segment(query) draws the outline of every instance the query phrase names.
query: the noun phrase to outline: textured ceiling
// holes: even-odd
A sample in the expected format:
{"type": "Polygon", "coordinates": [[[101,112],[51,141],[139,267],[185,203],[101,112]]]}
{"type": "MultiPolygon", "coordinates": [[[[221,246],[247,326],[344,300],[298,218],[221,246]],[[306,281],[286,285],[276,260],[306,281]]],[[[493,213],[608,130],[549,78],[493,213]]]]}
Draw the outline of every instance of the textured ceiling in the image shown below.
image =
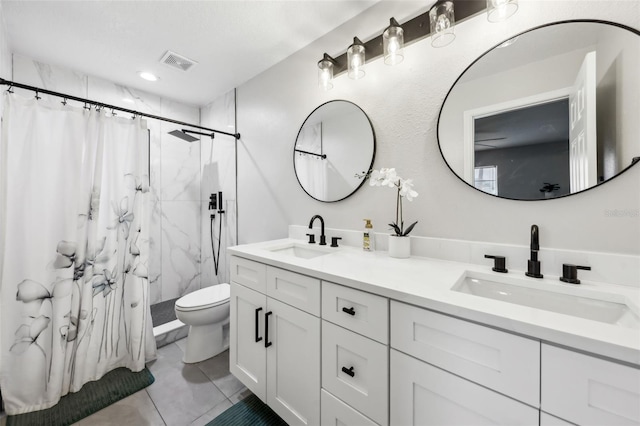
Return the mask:
{"type": "Polygon", "coordinates": [[[128,1],[31,1],[1,0],[11,51],[45,63],[62,66],[193,105],[204,105],[224,93],[240,85],[375,4],[379,0],[357,1],[128,1]],[[199,64],[186,73],[158,62],[168,49],[195,61],[199,64]],[[137,71],[151,71],[160,77],[160,81],[152,83],[141,80],[137,71]]]}

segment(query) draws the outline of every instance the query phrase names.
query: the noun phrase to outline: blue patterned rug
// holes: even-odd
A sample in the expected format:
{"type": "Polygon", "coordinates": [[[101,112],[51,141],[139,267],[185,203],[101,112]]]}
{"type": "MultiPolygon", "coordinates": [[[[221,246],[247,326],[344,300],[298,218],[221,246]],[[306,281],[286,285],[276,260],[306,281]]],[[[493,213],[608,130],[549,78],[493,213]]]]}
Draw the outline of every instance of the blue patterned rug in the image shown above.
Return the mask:
{"type": "Polygon", "coordinates": [[[257,397],[253,394],[238,402],[206,425],[209,426],[287,426],[287,423],[257,397]]]}
{"type": "Polygon", "coordinates": [[[155,380],[150,371],[146,368],[136,373],[126,368],[118,368],[107,373],[99,380],[86,383],[78,392],[69,394],[61,398],[57,405],[48,409],[7,417],[6,426],[66,426],[78,421],[152,384],[155,380]]]}

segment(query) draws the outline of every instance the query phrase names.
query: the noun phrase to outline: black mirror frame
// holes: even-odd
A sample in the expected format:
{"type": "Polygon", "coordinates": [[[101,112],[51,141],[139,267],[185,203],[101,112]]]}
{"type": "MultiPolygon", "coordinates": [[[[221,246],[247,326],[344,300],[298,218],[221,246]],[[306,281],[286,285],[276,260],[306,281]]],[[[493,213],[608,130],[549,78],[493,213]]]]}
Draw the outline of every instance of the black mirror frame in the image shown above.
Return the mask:
{"type": "Polygon", "coordinates": [[[371,161],[367,170],[363,171],[365,173],[369,173],[372,169],[375,160],[376,152],[376,136],[374,128],[369,116],[365,113],[363,109],[353,102],[341,99],[334,99],[324,103],[315,108],[305,119],[300,127],[294,142],[293,155],[292,159],[293,159],[294,172],[297,182],[304,192],[311,198],[317,201],[325,203],[332,203],[342,201],[348,198],[361,188],[366,180],[363,178],[360,184],[355,188],[349,194],[342,198],[337,200],[321,200],[311,195],[307,191],[302,185],[298,177],[295,163],[296,153],[295,148],[301,131],[308,119],[319,109],[325,105],[334,102],[346,102],[353,105],[361,111],[368,122],[370,126],[372,134],[372,140],[373,148],[371,161]]]}
{"type": "MultiPolygon", "coordinates": [[[[454,171],[447,161],[442,150],[440,139],[440,122],[444,106],[453,89],[465,73],[475,64],[489,53],[506,41],[504,40],[490,48],[468,65],[453,83],[443,101],[439,111],[436,129],[436,135],[438,142],[438,147],[443,160],[451,172],[461,181],[467,186],[488,196],[508,200],[532,202],[541,201],[547,201],[564,198],[570,196],[583,193],[592,189],[597,188],[613,180],[640,162],[640,161],[633,162],[608,180],[600,182],[593,186],[578,192],[547,199],[523,199],[513,198],[490,194],[475,187],[467,182],[454,171]]],[[[577,19],[575,20],[568,20],[558,21],[537,26],[517,34],[510,36],[507,40],[515,38],[539,29],[556,25],[572,23],[594,23],[614,26],[631,32],[640,37],[640,31],[623,24],[609,21],[589,19],[577,19]]]]}

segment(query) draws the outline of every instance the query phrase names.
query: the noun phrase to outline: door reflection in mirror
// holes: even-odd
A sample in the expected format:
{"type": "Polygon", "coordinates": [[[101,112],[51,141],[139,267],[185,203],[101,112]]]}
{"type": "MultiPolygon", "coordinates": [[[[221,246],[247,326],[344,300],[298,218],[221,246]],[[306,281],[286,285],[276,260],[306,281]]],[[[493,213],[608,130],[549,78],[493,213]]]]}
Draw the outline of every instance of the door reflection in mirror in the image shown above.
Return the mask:
{"type": "Polygon", "coordinates": [[[510,199],[533,200],[562,197],[591,188],[612,178],[630,167],[633,158],[640,154],[640,61],[640,33],[635,29],[600,21],[568,21],[548,25],[511,37],[515,42],[505,47],[496,46],[472,63],[457,80],[445,98],[438,121],[438,137],[440,150],[449,168],[462,180],[479,190],[486,185],[475,185],[476,167],[497,166],[497,189],[484,192],[510,199]],[[539,121],[537,108],[550,107],[559,102],[547,123],[539,121]],[[546,132],[553,139],[535,143],[533,134],[546,132]],[[490,127],[501,120],[512,121],[508,130],[490,127]],[[527,115],[532,115],[530,123],[525,120],[527,115]],[[522,120],[515,125],[512,120],[522,120]]]}

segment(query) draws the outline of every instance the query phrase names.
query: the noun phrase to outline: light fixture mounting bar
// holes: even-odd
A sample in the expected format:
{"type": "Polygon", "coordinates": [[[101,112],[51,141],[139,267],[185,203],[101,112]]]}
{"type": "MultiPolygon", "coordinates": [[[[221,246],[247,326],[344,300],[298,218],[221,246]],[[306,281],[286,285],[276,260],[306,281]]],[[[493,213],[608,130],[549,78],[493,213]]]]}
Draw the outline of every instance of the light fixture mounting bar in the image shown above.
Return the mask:
{"type": "MultiPolygon", "coordinates": [[[[425,38],[430,35],[430,30],[429,11],[426,12],[400,25],[404,31],[404,42],[405,46],[425,38]]],[[[465,19],[486,10],[486,1],[482,0],[453,0],[455,10],[456,20],[458,24],[465,19]]],[[[366,63],[383,56],[383,38],[382,33],[370,40],[363,43],[365,47],[366,57],[366,63]]],[[[347,71],[347,53],[346,52],[334,58],[336,64],[334,66],[334,77],[347,71]]]]}

